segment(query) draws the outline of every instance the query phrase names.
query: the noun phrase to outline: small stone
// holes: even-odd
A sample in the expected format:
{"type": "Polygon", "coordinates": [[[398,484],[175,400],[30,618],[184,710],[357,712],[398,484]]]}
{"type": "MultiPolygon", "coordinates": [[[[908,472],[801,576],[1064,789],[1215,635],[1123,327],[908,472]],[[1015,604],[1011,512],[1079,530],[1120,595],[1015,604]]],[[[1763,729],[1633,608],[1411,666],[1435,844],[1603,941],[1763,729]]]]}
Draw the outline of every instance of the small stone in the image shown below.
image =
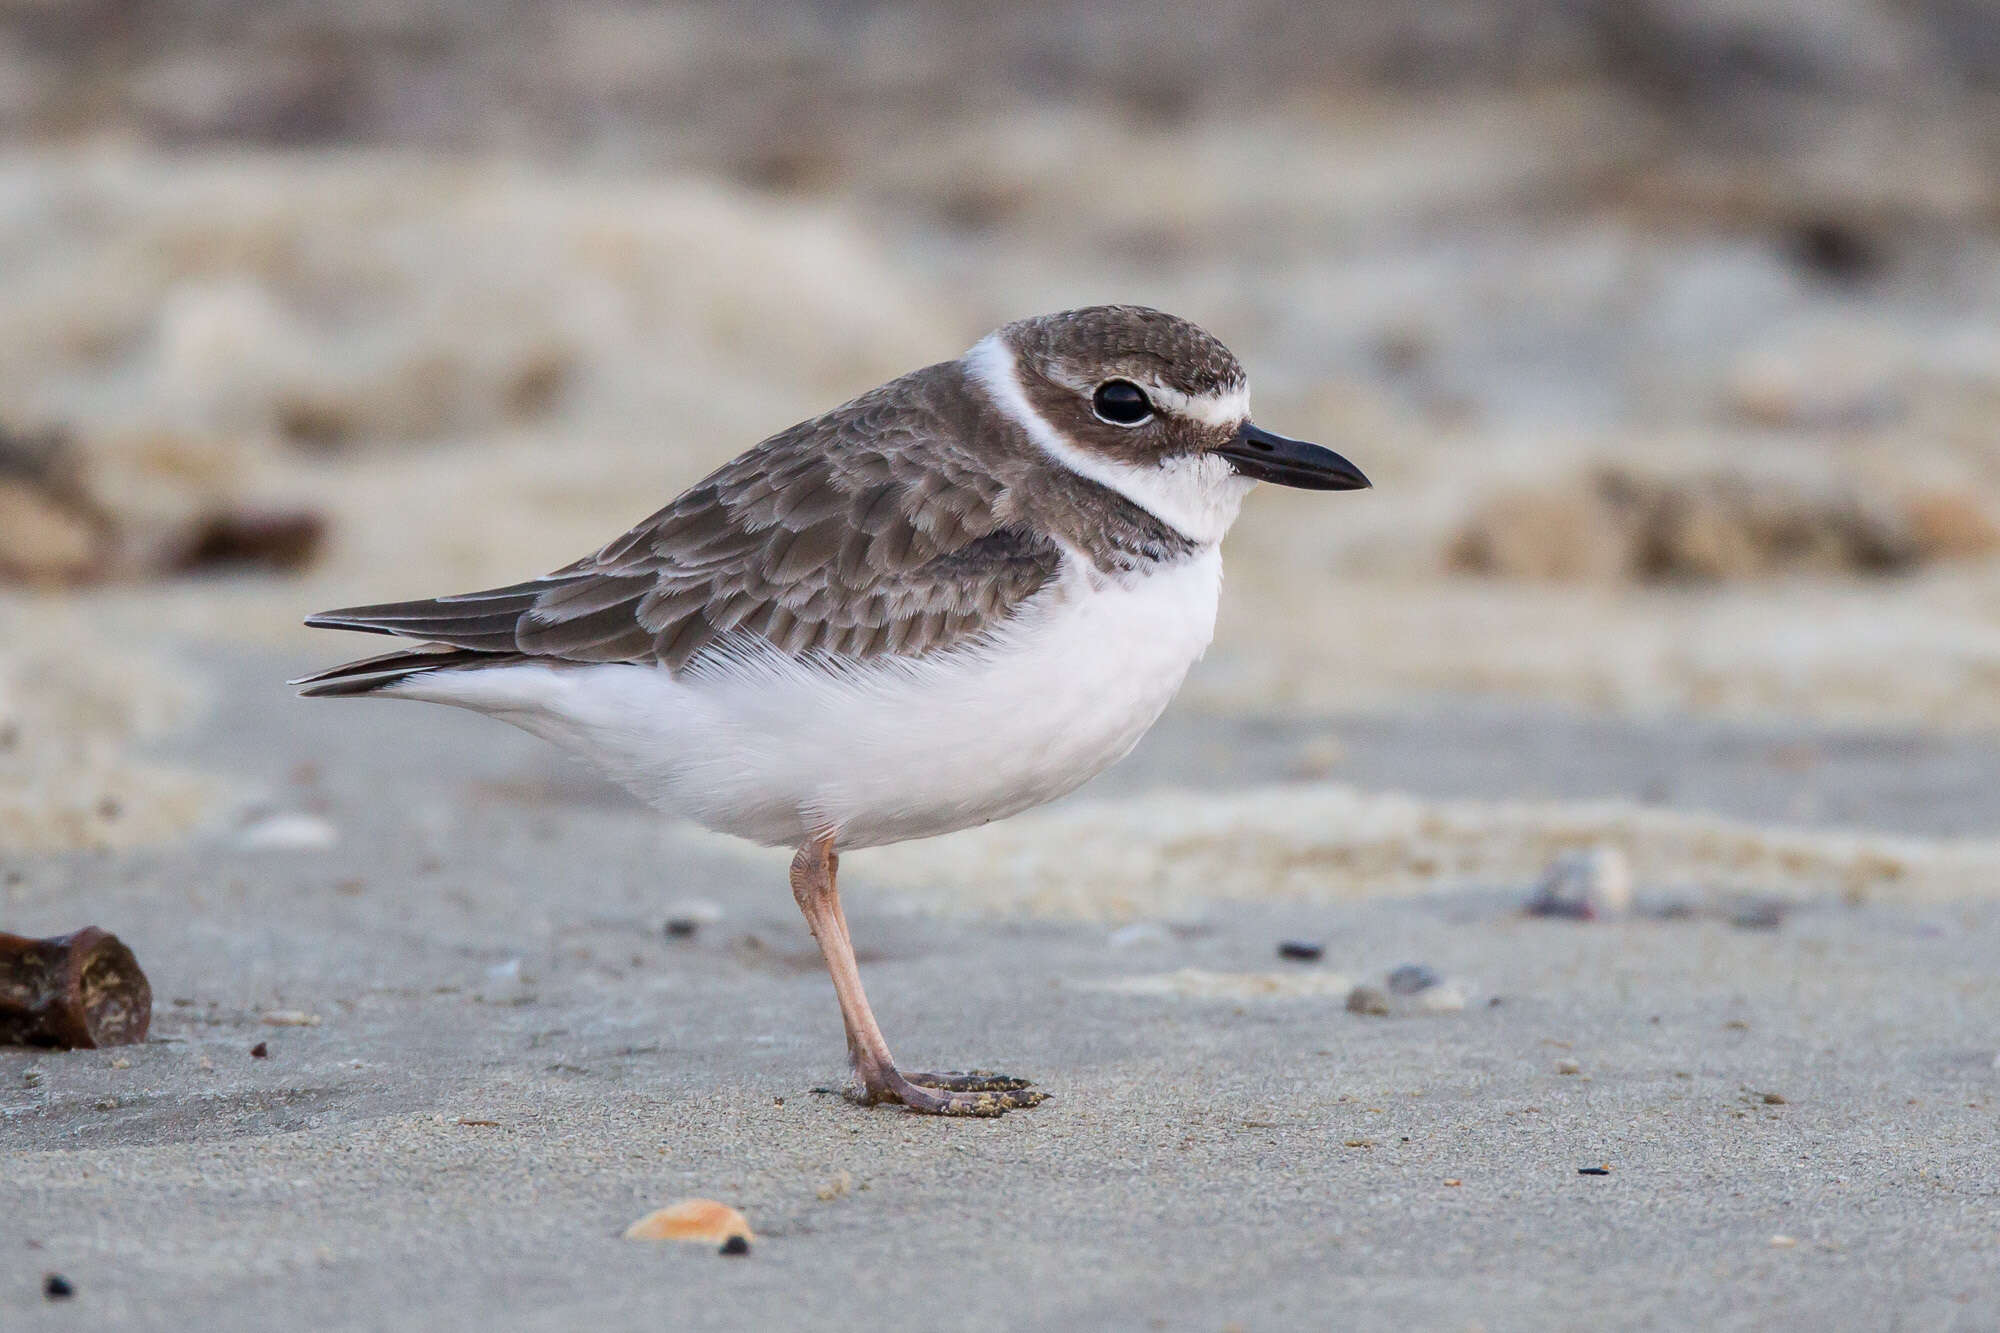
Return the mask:
{"type": "Polygon", "coordinates": [[[1758,899],[1738,905],[1728,916],[1729,924],[1740,929],[1773,930],[1782,926],[1787,910],[1787,904],[1774,899],[1758,899]]]}
{"type": "Polygon", "coordinates": [[[266,1026],[285,1027],[315,1027],[321,1025],[323,1019],[319,1015],[297,1010],[276,1010],[261,1015],[260,1022],[266,1026]]]}
{"type": "Polygon", "coordinates": [[[1443,1185],[1447,1187],[1462,1187],[1462,1180],[1458,1178],[1447,1178],[1443,1180],[1443,1185]]]}
{"type": "Polygon", "coordinates": [[[1353,1013],[1379,1016],[1388,1015],[1392,1011],[1389,997],[1382,991],[1372,986],[1357,985],[1349,993],[1346,1000],[1346,1009],[1353,1013]]]}
{"type": "Polygon", "coordinates": [[[1551,862],[1525,908],[1530,915],[1589,921],[1621,917],[1630,912],[1633,902],[1633,875],[1628,857],[1617,847],[1602,846],[1566,852],[1551,862]]]}
{"type": "Polygon", "coordinates": [[[1324,945],[1318,942],[1299,939],[1288,939],[1278,943],[1277,952],[1279,957],[1290,961],[1307,962],[1319,961],[1324,955],[1324,945]]]}
{"type": "Polygon", "coordinates": [[[1796,1238],[1782,1234],[1775,1234],[1770,1238],[1769,1245],[1774,1248],[1792,1248],[1797,1246],[1798,1242],[1796,1238]]]}
{"type": "Polygon", "coordinates": [[[1347,991],[1346,1008],[1355,1013],[1403,1018],[1457,1014],[1465,1009],[1474,986],[1470,982],[1444,979],[1430,969],[1418,966],[1404,966],[1391,973],[1384,986],[1358,985],[1347,991]]]}
{"type": "Polygon", "coordinates": [[[1856,224],[1843,219],[1821,218],[1804,221],[1793,228],[1787,246],[1794,261],[1817,276],[1841,284],[1858,284],[1878,275],[1884,267],[1886,258],[1881,242],[1875,235],[1856,224]]]}
{"type": "Polygon", "coordinates": [[[1389,973],[1386,983],[1390,992],[1399,995],[1413,995],[1437,986],[1442,979],[1433,969],[1421,964],[1406,964],[1397,967],[1389,973]]]}
{"type": "Polygon", "coordinates": [[[266,1059],[269,1055],[268,1042],[260,1041],[251,1048],[250,1054],[253,1059],[266,1059]]]}
{"type": "Polygon", "coordinates": [[[748,1239],[742,1235],[731,1235],[719,1248],[719,1253],[724,1256],[736,1257],[747,1256],[750,1252],[750,1245],[748,1239]]]}
{"type": "Polygon", "coordinates": [[[1580,1167],[1577,1173],[1581,1176],[1607,1176],[1611,1173],[1608,1166],[1580,1167]]]}
{"type": "Polygon", "coordinates": [[[1762,1094],[1762,1102],[1767,1105],[1787,1105],[1787,1099],[1777,1092],[1767,1091],[1762,1094]]]}
{"type": "Polygon", "coordinates": [[[678,902],[670,908],[663,927],[665,935],[670,938],[685,939],[694,937],[703,926],[718,924],[724,919],[723,909],[717,904],[707,899],[690,898],[678,902]]]}
{"type": "Polygon", "coordinates": [[[1576,1061],[1567,1059],[1557,1060],[1553,1071],[1559,1075],[1577,1075],[1581,1073],[1581,1065],[1576,1061]]]}
{"type": "Polygon", "coordinates": [[[63,1274],[49,1273],[44,1278],[43,1293],[46,1300],[53,1301],[67,1300],[75,1295],[75,1287],[63,1274]]]}
{"type": "Polygon", "coordinates": [[[846,1195],[853,1189],[853,1176],[844,1169],[838,1171],[818,1186],[816,1196],[821,1202],[830,1202],[846,1195]]]}

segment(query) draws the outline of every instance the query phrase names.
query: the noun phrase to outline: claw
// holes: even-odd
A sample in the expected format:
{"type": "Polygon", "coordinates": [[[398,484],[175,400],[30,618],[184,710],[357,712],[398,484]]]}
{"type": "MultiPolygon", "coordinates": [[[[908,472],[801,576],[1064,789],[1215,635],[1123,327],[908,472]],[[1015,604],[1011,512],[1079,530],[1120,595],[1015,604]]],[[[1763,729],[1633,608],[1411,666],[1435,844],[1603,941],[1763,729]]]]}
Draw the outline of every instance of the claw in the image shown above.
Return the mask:
{"type": "Polygon", "coordinates": [[[1008,1111],[1033,1107],[1048,1099],[1047,1093],[1033,1087],[1027,1080],[988,1071],[901,1074],[893,1071],[875,1087],[858,1086],[848,1095],[861,1105],[899,1104],[912,1113],[949,1116],[996,1117],[1008,1111]]]}
{"type": "Polygon", "coordinates": [[[910,1083],[942,1091],[965,1092],[1012,1092],[1026,1090],[1033,1086],[1029,1080],[988,1070],[965,1071],[905,1072],[902,1076],[910,1083]]]}

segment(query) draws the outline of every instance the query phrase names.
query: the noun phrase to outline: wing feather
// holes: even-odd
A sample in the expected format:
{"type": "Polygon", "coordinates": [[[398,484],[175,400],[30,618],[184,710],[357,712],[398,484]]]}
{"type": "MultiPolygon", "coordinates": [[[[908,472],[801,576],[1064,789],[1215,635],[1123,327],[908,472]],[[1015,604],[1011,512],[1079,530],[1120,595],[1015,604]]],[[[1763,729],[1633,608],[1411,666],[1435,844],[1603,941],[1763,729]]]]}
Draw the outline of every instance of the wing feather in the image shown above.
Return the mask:
{"type": "Polygon", "coordinates": [[[907,377],[752,448],[602,549],[537,581],[454,596],[326,612],[307,623],[423,639],[464,652],[580,662],[647,661],[678,671],[704,652],[748,635],[789,654],[867,659],[888,654],[922,655],[963,643],[1006,619],[1054,576],[1062,555],[1054,543],[1024,522],[1003,481],[966,452],[955,429],[967,394],[961,369],[949,362],[907,377]]]}

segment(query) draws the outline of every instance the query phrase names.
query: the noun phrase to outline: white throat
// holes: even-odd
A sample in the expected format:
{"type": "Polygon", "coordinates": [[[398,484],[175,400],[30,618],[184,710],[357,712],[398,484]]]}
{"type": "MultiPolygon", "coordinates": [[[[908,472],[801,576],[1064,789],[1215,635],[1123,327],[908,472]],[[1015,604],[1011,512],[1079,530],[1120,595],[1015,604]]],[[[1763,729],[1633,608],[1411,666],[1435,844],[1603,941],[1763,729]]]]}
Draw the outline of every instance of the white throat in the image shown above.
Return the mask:
{"type": "Polygon", "coordinates": [[[1110,488],[1197,543],[1210,547],[1221,540],[1238,514],[1243,499],[1255,483],[1235,472],[1226,459],[1212,454],[1185,455],[1159,464],[1129,464],[1100,455],[1073,444],[1035,409],[1023,390],[1013,350],[996,333],[983,339],[965,354],[961,362],[968,374],[1044,453],[1068,470],[1110,488]]]}

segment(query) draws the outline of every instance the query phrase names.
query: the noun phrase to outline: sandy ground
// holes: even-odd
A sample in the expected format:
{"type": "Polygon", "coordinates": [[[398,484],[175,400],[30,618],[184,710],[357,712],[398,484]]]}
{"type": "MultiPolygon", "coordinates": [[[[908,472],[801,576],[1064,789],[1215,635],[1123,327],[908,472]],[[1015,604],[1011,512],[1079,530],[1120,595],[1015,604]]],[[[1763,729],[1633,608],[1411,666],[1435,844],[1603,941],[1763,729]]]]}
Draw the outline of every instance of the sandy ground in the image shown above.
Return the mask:
{"type": "MultiPolygon", "coordinates": [[[[892,1040],[911,1063],[986,1064],[1035,1076],[1055,1099],[997,1122],[936,1122],[813,1094],[841,1074],[831,991],[774,868],[656,819],[502,728],[435,709],[294,704],[274,682],[296,662],[250,655],[201,663],[221,704],[208,724],[166,743],[164,760],[227,775],[246,802],[245,829],[142,850],[13,858],[1,893],[9,926],[39,933],[99,921],[136,946],[159,995],[153,1042],[126,1051],[0,1054],[0,1304],[7,1327],[853,1327],[899,1318],[1050,1328],[1990,1327],[2000,1310],[1999,902],[1992,883],[1968,883],[1958,901],[1799,899],[1775,928],[1744,929],[1719,916],[1582,925],[1523,919],[1519,882],[1372,900],[1220,902],[1147,928],[936,911],[848,864],[863,967],[892,1040]],[[747,1259],[620,1240],[628,1221],[689,1194],[735,1203],[761,1235],[747,1259]],[[1464,1012],[1371,1018],[1343,1008],[1344,983],[1426,963],[1471,989],[1464,1012]],[[723,910],[691,940],[666,939],[661,920],[688,897],[723,910]],[[1328,942],[1321,964],[1279,962],[1274,943],[1298,935],[1328,942]],[[60,1306],[39,1291],[53,1270],[79,1291],[60,1306]]],[[[1625,795],[1747,820],[1777,819],[1802,791],[1847,823],[1936,838],[1992,822],[2000,746],[1976,739],[1636,723],[1445,701],[1429,709],[1292,730],[1177,711],[1096,799],[1294,779],[1303,752],[1352,782],[1456,799],[1625,795]],[[1807,739],[1829,758],[1801,769],[1807,739]]]]}
{"type": "Polygon", "coordinates": [[[0,653],[0,928],[43,934],[98,922],[134,945],[159,994],[154,1042],[126,1052],[0,1053],[0,1327],[877,1327],[890,1320],[1068,1328],[2000,1327],[2000,322],[1996,31],[1978,5],[1436,2],[1416,18],[1371,4],[1237,6],[1234,22],[1166,23],[1142,4],[945,6],[907,24],[866,5],[401,4],[42,5],[0,34],[0,433],[63,438],[90,504],[1,478],[0,653]],[[1341,448],[1377,481],[1366,496],[1256,495],[1231,539],[1218,639],[1164,724],[1129,763],[1066,803],[973,833],[851,857],[848,899],[877,1008],[912,1064],[986,1063],[1036,1076],[1055,1099],[996,1123],[935,1123],[813,1094],[842,1075],[833,999],[774,858],[657,819],[503,727],[408,705],[302,705],[278,681],[378,645],[304,632],[306,610],[509,583],[581,556],[755,440],[1030,312],[1135,299],[1201,320],[1252,368],[1260,424],[1341,448]],[[324,521],[326,548],[289,575],[180,576],[189,539],[215,517],[278,508],[324,521]],[[1584,847],[1629,857],[1645,914],[1614,925],[1529,921],[1517,908],[1550,858],[1584,847]],[[761,1236],[747,1259],[622,1241],[634,1217],[687,1194],[741,1206],[761,1236]],[[1347,989],[1410,962],[1446,973],[1470,1003],[1428,1017],[1350,1014],[1347,989]],[[718,915],[687,940],[661,930],[688,899],[718,915]],[[1280,961],[1288,937],[1326,941],[1320,964],[1280,961]]]}

